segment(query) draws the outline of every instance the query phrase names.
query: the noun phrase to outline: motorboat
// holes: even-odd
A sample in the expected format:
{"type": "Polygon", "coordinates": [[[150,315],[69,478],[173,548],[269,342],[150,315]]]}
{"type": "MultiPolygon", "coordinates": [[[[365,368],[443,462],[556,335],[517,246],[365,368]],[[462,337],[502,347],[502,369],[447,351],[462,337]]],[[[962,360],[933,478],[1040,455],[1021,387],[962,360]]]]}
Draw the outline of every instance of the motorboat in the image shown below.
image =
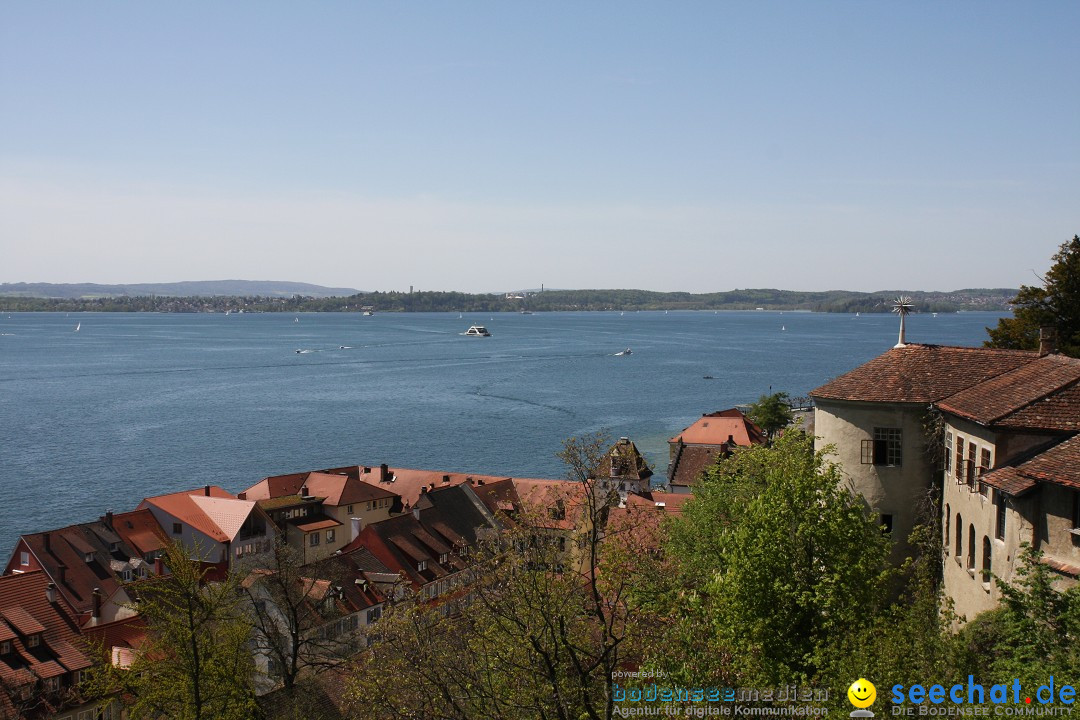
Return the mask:
{"type": "Polygon", "coordinates": [[[619,356],[630,355],[632,354],[632,350],[630,348],[626,348],[626,349],[617,353],[615,353],[615,356],[619,356]]]}
{"type": "Polygon", "coordinates": [[[482,337],[490,337],[491,333],[483,326],[473,325],[463,334],[467,336],[482,337]]]}

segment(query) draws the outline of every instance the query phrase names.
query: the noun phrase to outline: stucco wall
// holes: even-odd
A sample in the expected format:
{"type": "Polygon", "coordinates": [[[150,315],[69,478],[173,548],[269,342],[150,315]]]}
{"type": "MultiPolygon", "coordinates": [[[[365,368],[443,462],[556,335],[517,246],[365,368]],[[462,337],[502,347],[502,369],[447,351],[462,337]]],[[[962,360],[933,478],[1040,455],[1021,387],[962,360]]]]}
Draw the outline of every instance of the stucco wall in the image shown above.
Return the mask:
{"type": "Polygon", "coordinates": [[[829,459],[837,462],[852,488],[864,498],[868,513],[893,515],[894,561],[902,561],[909,549],[907,538],[914,526],[916,509],[921,506],[934,479],[934,467],[925,452],[926,441],[922,423],[927,408],[925,404],[874,403],[827,400],[818,399],[815,414],[816,450],[832,444],[835,448],[829,459]],[[900,428],[902,432],[902,464],[898,466],[885,466],[861,463],[862,440],[872,440],[875,427],[900,428]]]}

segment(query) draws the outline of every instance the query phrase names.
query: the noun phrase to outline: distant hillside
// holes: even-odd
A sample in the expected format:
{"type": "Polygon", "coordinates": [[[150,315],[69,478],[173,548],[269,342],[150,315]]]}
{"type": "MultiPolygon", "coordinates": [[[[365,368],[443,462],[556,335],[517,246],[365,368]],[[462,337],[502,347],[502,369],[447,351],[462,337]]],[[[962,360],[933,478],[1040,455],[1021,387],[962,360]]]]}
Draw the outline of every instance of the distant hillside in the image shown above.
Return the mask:
{"type": "MultiPolygon", "coordinates": [[[[379,312],[456,312],[654,310],[800,310],[855,313],[890,312],[896,295],[910,295],[916,312],[951,312],[961,310],[1008,310],[1017,289],[968,289],[944,292],[912,291],[880,291],[872,293],[845,291],[804,292],[769,289],[750,289],[704,294],[634,290],[551,290],[535,293],[471,294],[456,292],[376,292],[317,297],[304,288],[318,287],[294,283],[265,283],[276,295],[258,294],[254,288],[261,283],[247,283],[248,293],[241,295],[214,294],[229,283],[180,283],[173,285],[120,286],[133,293],[135,288],[155,288],[135,294],[73,298],[13,296],[5,290],[16,285],[0,286],[0,311],[236,312],[359,312],[369,306],[379,312]],[[172,295],[186,285],[198,286],[203,295],[172,295]]],[[[323,293],[344,293],[349,291],[319,287],[323,293]]],[[[67,286],[98,289],[110,286],[67,286]]]]}
{"type": "Polygon", "coordinates": [[[33,283],[0,283],[0,296],[66,299],[81,299],[158,296],[179,297],[239,296],[278,297],[292,297],[296,295],[320,298],[356,295],[359,291],[353,288],[331,288],[301,282],[273,281],[221,280],[217,281],[197,281],[166,283],[120,284],[110,285],[89,283],[73,284],[33,283]]]}

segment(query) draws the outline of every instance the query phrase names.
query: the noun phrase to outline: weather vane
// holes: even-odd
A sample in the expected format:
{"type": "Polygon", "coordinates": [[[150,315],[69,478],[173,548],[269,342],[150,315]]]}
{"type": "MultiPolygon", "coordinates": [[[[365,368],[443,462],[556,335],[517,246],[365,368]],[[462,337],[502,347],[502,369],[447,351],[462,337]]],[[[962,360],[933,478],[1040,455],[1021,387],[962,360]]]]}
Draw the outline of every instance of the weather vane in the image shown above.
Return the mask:
{"type": "Polygon", "coordinates": [[[893,311],[899,315],[900,319],[900,326],[898,342],[894,347],[898,348],[906,346],[905,331],[905,319],[907,314],[911,311],[913,304],[910,297],[904,296],[898,296],[893,303],[893,311]]]}

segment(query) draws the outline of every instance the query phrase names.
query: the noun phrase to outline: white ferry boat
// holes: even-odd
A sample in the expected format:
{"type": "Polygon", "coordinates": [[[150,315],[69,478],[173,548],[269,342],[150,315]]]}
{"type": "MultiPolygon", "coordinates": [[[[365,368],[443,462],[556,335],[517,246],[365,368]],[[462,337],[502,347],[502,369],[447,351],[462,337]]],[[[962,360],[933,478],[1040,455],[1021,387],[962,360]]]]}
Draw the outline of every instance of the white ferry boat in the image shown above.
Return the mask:
{"type": "Polygon", "coordinates": [[[483,326],[473,325],[463,334],[467,336],[484,337],[490,337],[491,333],[483,326]]]}

